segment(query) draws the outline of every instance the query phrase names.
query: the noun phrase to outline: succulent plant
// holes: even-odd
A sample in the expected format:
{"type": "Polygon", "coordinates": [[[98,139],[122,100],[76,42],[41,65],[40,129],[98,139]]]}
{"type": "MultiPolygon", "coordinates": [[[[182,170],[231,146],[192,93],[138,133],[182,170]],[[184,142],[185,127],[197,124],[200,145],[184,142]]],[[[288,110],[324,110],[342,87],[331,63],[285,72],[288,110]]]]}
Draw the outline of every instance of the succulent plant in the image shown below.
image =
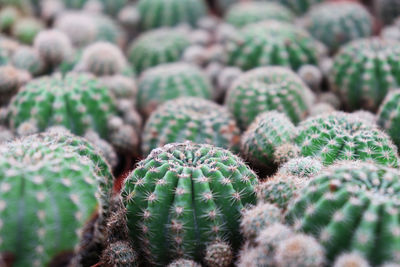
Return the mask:
{"type": "Polygon", "coordinates": [[[357,40],[345,45],[335,57],[333,66],[330,75],[330,82],[333,90],[339,95],[348,110],[354,110],[362,108],[374,111],[378,108],[388,91],[393,88],[397,88],[400,84],[400,77],[397,73],[397,61],[400,57],[400,46],[398,42],[393,40],[384,40],[375,38],[367,39],[357,40]]]}
{"type": "Polygon", "coordinates": [[[308,11],[311,7],[322,2],[327,1],[325,0],[273,0],[274,2],[278,2],[286,6],[299,15],[303,14],[308,11]]]}
{"type": "Polygon", "coordinates": [[[135,79],[119,74],[115,75],[102,77],[101,81],[117,99],[122,99],[132,101],[134,105],[135,104],[137,95],[138,94],[138,90],[135,79]]]}
{"type": "Polygon", "coordinates": [[[39,20],[35,18],[25,18],[18,20],[13,27],[12,32],[14,37],[21,42],[28,45],[32,44],[37,34],[44,29],[44,27],[43,23],[39,20]]]}
{"type": "Polygon", "coordinates": [[[373,2],[375,6],[375,11],[379,19],[385,24],[390,24],[396,19],[400,16],[400,4],[398,1],[394,0],[377,0],[373,2]]]}
{"type": "Polygon", "coordinates": [[[107,209],[109,195],[111,191],[113,178],[107,165],[103,160],[87,142],[74,136],[50,133],[48,134],[34,135],[13,142],[2,144],[0,148],[0,165],[1,179],[0,212],[2,220],[0,230],[0,251],[10,253],[15,256],[14,266],[45,266],[60,253],[73,250],[82,234],[81,229],[100,204],[99,213],[103,214],[107,209]],[[26,212],[14,212],[18,210],[26,212]]]}
{"type": "Polygon", "coordinates": [[[96,34],[97,32],[95,39],[97,41],[103,41],[113,43],[120,45],[122,45],[124,42],[123,32],[119,26],[114,20],[107,16],[102,14],[96,14],[93,18],[95,23],[96,29],[96,34]]]}
{"type": "Polygon", "coordinates": [[[388,136],[374,125],[355,115],[342,112],[332,112],[334,113],[323,114],[319,116],[312,117],[302,122],[298,127],[298,132],[295,141],[297,145],[301,148],[301,154],[304,156],[316,157],[325,165],[330,165],[339,160],[351,160],[370,161],[387,166],[398,167],[399,160],[397,154],[397,150],[388,136]]]}
{"type": "Polygon", "coordinates": [[[44,69],[45,64],[42,59],[38,52],[34,48],[27,46],[20,46],[14,53],[11,59],[12,65],[19,69],[25,70],[32,74],[34,76],[41,74],[44,69]]]}
{"type": "Polygon", "coordinates": [[[278,173],[282,175],[291,175],[302,178],[309,178],[314,176],[318,174],[323,170],[323,166],[321,162],[319,160],[309,157],[298,157],[300,158],[295,158],[290,160],[279,168],[278,173]]]}
{"type": "Polygon", "coordinates": [[[239,31],[237,36],[229,38],[226,44],[227,56],[227,64],[239,67],[244,70],[248,70],[259,66],[276,65],[287,66],[297,71],[302,65],[309,64],[316,65],[320,56],[319,44],[311,35],[301,28],[285,22],[272,20],[270,21],[264,21],[246,26],[239,31]]]}
{"type": "Polygon", "coordinates": [[[387,133],[392,139],[395,144],[400,148],[400,134],[399,130],[397,126],[399,122],[400,118],[400,114],[398,110],[399,106],[400,96],[400,90],[394,90],[387,95],[382,104],[379,110],[378,117],[378,123],[387,133]]]}
{"type": "Polygon", "coordinates": [[[396,262],[400,260],[398,245],[400,224],[398,220],[400,180],[400,174],[398,170],[383,166],[370,163],[349,161],[341,163],[331,167],[325,172],[313,178],[309,184],[299,194],[289,207],[286,216],[286,221],[291,224],[297,229],[315,236],[325,248],[327,257],[331,262],[339,255],[346,251],[359,253],[367,259],[371,265],[375,266],[391,260],[396,262]]]}
{"type": "Polygon", "coordinates": [[[365,258],[358,253],[353,253],[355,252],[351,253],[344,253],[338,257],[337,258],[334,263],[333,266],[334,267],[347,267],[351,266],[358,267],[369,267],[371,266],[365,258]]]}
{"type": "Polygon", "coordinates": [[[190,44],[189,40],[184,33],[170,29],[158,29],[142,34],[133,42],[128,50],[128,58],[137,73],[139,73],[151,67],[166,63],[179,61],[184,51],[190,44]]]}
{"type": "Polygon", "coordinates": [[[211,99],[213,95],[212,85],[208,78],[200,69],[193,65],[179,62],[180,63],[175,63],[163,64],[146,70],[141,76],[138,83],[138,91],[137,104],[140,112],[147,117],[161,104],[167,101],[181,97],[189,97],[189,96],[207,99],[211,99]]]}
{"type": "Polygon", "coordinates": [[[231,266],[233,259],[233,253],[231,248],[230,245],[224,242],[216,242],[207,246],[205,255],[204,260],[206,266],[213,267],[227,267],[231,266]]]}
{"type": "Polygon", "coordinates": [[[19,18],[20,17],[20,13],[18,9],[12,6],[6,6],[0,10],[0,29],[2,32],[6,32],[10,31],[15,24],[19,18]]]}
{"type": "Polygon", "coordinates": [[[171,143],[190,141],[200,144],[209,144],[231,150],[237,153],[240,139],[240,131],[233,117],[226,108],[219,105],[211,101],[199,98],[189,97],[184,97],[178,99],[169,101],[162,105],[151,114],[145,125],[142,136],[142,153],[146,155],[156,148],[171,143]]]}
{"type": "Polygon", "coordinates": [[[225,16],[225,20],[236,27],[242,27],[248,24],[259,22],[265,20],[275,20],[287,22],[291,22],[294,20],[294,16],[289,9],[277,3],[269,2],[238,2],[230,7],[227,12],[225,16]]]}
{"type": "Polygon", "coordinates": [[[321,86],[324,76],[322,72],[319,67],[312,65],[302,65],[297,72],[299,76],[304,82],[307,85],[315,92],[317,92],[321,91],[321,86]]]}
{"type": "Polygon", "coordinates": [[[118,241],[108,245],[105,251],[103,251],[102,260],[102,266],[109,267],[121,267],[134,266],[138,266],[137,261],[137,256],[134,251],[129,242],[123,241],[118,241]]]}
{"type": "Polygon", "coordinates": [[[236,118],[239,126],[243,129],[247,127],[256,117],[256,116],[264,111],[268,111],[275,110],[284,113],[293,123],[297,123],[306,117],[308,111],[314,101],[314,96],[310,89],[306,86],[298,76],[290,70],[282,67],[271,66],[273,67],[261,67],[247,72],[238,77],[233,83],[226,96],[225,103],[236,118]]]}
{"type": "Polygon", "coordinates": [[[140,14],[140,22],[142,30],[146,30],[159,27],[172,26],[185,23],[195,26],[197,21],[202,17],[206,15],[207,9],[204,0],[139,0],[138,7],[140,14]]]}
{"type": "Polygon", "coordinates": [[[122,194],[127,211],[130,236],[140,249],[140,253],[145,257],[148,262],[160,265],[165,265],[173,259],[184,256],[200,262],[206,245],[217,240],[226,239],[233,249],[237,249],[241,239],[239,232],[239,222],[242,210],[246,205],[255,203],[256,197],[254,189],[258,182],[256,175],[244,164],[242,160],[227,150],[209,145],[200,145],[189,142],[172,144],[153,150],[147,158],[139,163],[134,171],[127,177],[122,194]]]}
{"type": "Polygon", "coordinates": [[[168,267],[200,267],[202,266],[198,263],[194,261],[186,259],[180,258],[182,259],[178,259],[169,264],[168,267]]]}
{"type": "Polygon", "coordinates": [[[7,105],[12,97],[17,93],[19,88],[21,84],[20,77],[21,75],[19,70],[11,66],[7,65],[8,66],[0,66],[0,105],[2,106],[7,105]]]}
{"type": "Polygon", "coordinates": [[[256,166],[267,167],[275,164],[275,159],[274,154],[277,148],[278,147],[284,144],[293,142],[296,132],[295,126],[291,122],[284,114],[274,111],[269,112],[265,112],[257,116],[255,120],[250,125],[246,131],[242,136],[241,143],[241,150],[246,159],[256,166]]]}
{"type": "MultiPolygon", "coordinates": [[[[113,16],[117,14],[124,6],[128,1],[129,0],[101,0],[97,2],[99,3],[102,10],[106,13],[113,16]]],[[[80,9],[84,8],[87,3],[88,5],[89,0],[63,0],[64,3],[67,8],[72,9],[80,9]]]]}
{"type": "Polygon", "coordinates": [[[305,17],[305,26],[314,38],[322,42],[333,52],[340,48],[343,45],[353,40],[371,36],[372,35],[373,25],[372,17],[369,13],[367,9],[360,4],[355,2],[327,2],[313,7],[305,17]]]}

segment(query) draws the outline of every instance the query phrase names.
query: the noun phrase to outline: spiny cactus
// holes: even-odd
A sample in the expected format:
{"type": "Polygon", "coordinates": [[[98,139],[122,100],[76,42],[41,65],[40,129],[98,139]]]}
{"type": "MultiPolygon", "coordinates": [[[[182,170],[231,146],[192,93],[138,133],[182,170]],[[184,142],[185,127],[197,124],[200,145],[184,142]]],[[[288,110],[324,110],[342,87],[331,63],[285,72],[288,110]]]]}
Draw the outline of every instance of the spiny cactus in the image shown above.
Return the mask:
{"type": "Polygon", "coordinates": [[[340,46],[353,40],[371,36],[373,25],[372,17],[367,10],[361,4],[353,2],[329,2],[314,6],[305,17],[305,26],[314,38],[322,42],[333,52],[337,50],[340,46]]]}
{"type": "MultiPolygon", "coordinates": [[[[102,10],[103,11],[108,14],[113,16],[117,14],[124,6],[128,1],[126,0],[99,0],[98,3],[99,3],[102,10]]],[[[87,3],[91,1],[88,0],[63,0],[64,3],[67,8],[72,9],[80,9],[84,8],[87,3]]]]}
{"type": "Polygon", "coordinates": [[[319,67],[312,65],[302,65],[304,66],[300,67],[297,73],[299,76],[304,82],[307,85],[315,92],[317,92],[321,90],[321,84],[324,77],[322,72],[319,68],[319,67]]]}
{"type": "Polygon", "coordinates": [[[300,158],[295,158],[290,160],[279,168],[278,173],[282,175],[291,175],[302,178],[309,178],[318,174],[323,170],[323,166],[321,162],[319,160],[309,157],[298,157],[300,158]]]}
{"type": "Polygon", "coordinates": [[[334,112],[310,118],[302,122],[298,127],[298,133],[295,141],[301,149],[301,154],[304,156],[318,157],[324,165],[330,165],[339,160],[351,160],[372,161],[383,165],[396,167],[399,163],[399,159],[397,155],[397,150],[388,136],[374,125],[362,119],[355,115],[342,112],[334,112]]]}
{"type": "Polygon", "coordinates": [[[12,65],[19,69],[22,69],[28,71],[33,75],[35,76],[41,74],[44,69],[45,64],[39,54],[34,48],[27,46],[20,46],[14,53],[11,59],[12,65]]]}
{"type": "Polygon", "coordinates": [[[207,246],[205,255],[204,260],[206,266],[213,267],[227,267],[231,266],[233,259],[233,253],[231,248],[230,245],[224,242],[216,242],[207,246]]]}
{"type": "Polygon", "coordinates": [[[81,70],[92,73],[97,76],[108,76],[113,75],[120,74],[128,67],[127,62],[123,53],[118,46],[110,43],[104,42],[96,42],[86,47],[83,51],[82,58],[78,66],[80,66],[81,70]]]}
{"type": "Polygon", "coordinates": [[[200,69],[193,65],[185,63],[170,63],[151,68],[144,72],[139,80],[138,86],[139,88],[137,102],[138,108],[141,113],[147,117],[161,104],[169,100],[187,96],[197,97],[207,99],[211,99],[213,95],[212,86],[208,78],[200,69]]]}
{"type": "Polygon", "coordinates": [[[15,24],[19,18],[20,17],[20,13],[18,9],[12,6],[6,6],[0,10],[0,30],[3,32],[9,32],[15,24]]]}
{"type": "Polygon", "coordinates": [[[225,16],[225,20],[229,23],[237,27],[242,27],[248,24],[259,22],[265,20],[275,20],[288,22],[292,22],[294,19],[294,15],[285,7],[279,4],[271,2],[239,2],[239,3],[232,5],[227,12],[225,16]]]}
{"type": "Polygon", "coordinates": [[[292,122],[297,123],[306,117],[308,111],[314,100],[314,96],[310,89],[305,85],[297,75],[290,70],[282,67],[260,67],[245,73],[240,76],[233,83],[226,96],[225,103],[236,118],[239,126],[244,129],[255,119],[257,115],[265,111],[275,110],[286,114],[292,122]]]}
{"type": "Polygon", "coordinates": [[[213,102],[199,98],[185,97],[169,101],[164,104],[154,111],[147,121],[142,136],[142,151],[145,156],[152,150],[169,143],[192,141],[199,144],[209,144],[239,152],[240,131],[233,117],[225,107],[220,106],[213,102]]]}
{"type": "Polygon", "coordinates": [[[359,162],[346,162],[330,167],[327,171],[312,179],[308,186],[303,189],[289,207],[286,216],[286,221],[305,233],[310,233],[320,240],[326,251],[328,259],[332,261],[340,254],[346,251],[357,252],[364,256],[374,266],[391,260],[396,262],[400,261],[398,246],[400,224],[398,220],[399,209],[400,175],[399,171],[385,166],[359,162]]]}
{"type": "Polygon", "coordinates": [[[325,1],[327,0],[273,0],[274,2],[278,2],[286,6],[295,12],[296,14],[300,15],[304,13],[312,7],[314,5],[325,1]]]}
{"type": "Polygon", "coordinates": [[[8,66],[0,66],[0,105],[7,105],[12,97],[17,93],[19,88],[21,85],[21,78],[20,76],[21,74],[19,70],[11,66],[7,65],[8,66]]]}
{"type": "Polygon", "coordinates": [[[112,94],[118,99],[122,99],[131,101],[135,106],[136,102],[136,97],[138,93],[138,90],[135,79],[119,74],[115,75],[102,77],[101,80],[105,87],[107,87],[112,94]]]}
{"type": "Polygon", "coordinates": [[[99,214],[104,213],[103,207],[107,207],[107,200],[111,191],[113,179],[106,164],[102,159],[86,141],[72,136],[52,133],[31,136],[10,143],[6,143],[0,146],[0,170],[1,174],[0,185],[1,190],[0,201],[0,226],[0,251],[12,253],[15,257],[14,266],[46,266],[56,256],[60,253],[73,250],[81,236],[81,230],[83,226],[96,210],[99,201],[100,207],[99,214]]]}
{"type": "Polygon", "coordinates": [[[371,266],[368,262],[363,256],[358,253],[353,253],[355,252],[351,253],[345,253],[339,256],[335,261],[333,267],[369,267],[371,266]]]}
{"type": "Polygon", "coordinates": [[[354,110],[362,108],[374,111],[377,109],[387,93],[390,89],[397,88],[400,84],[400,77],[397,73],[397,62],[400,57],[400,44],[396,41],[373,38],[369,39],[356,40],[343,47],[335,57],[333,66],[330,75],[330,82],[334,90],[341,98],[347,109],[354,110]]]}
{"type": "Polygon", "coordinates": [[[28,45],[32,44],[36,36],[39,32],[43,30],[44,26],[42,22],[40,20],[33,18],[25,18],[18,20],[15,24],[12,30],[12,33],[15,38],[21,42],[28,45]]]}
{"type": "Polygon", "coordinates": [[[400,94],[400,90],[396,90],[389,93],[384,100],[379,110],[378,117],[378,124],[384,129],[385,129],[388,134],[392,139],[395,144],[399,147],[400,145],[400,133],[398,125],[400,118],[399,108],[400,94]]]}
{"type": "Polygon", "coordinates": [[[400,3],[396,0],[376,0],[375,2],[374,0],[374,5],[375,11],[379,19],[385,24],[389,24],[391,23],[400,16],[400,3]]]}
{"type": "Polygon", "coordinates": [[[320,52],[318,48],[319,44],[304,30],[291,24],[284,22],[271,20],[249,25],[245,27],[238,32],[238,36],[233,37],[228,40],[226,44],[227,56],[227,64],[237,66],[244,70],[248,70],[259,66],[276,65],[286,66],[295,70],[299,69],[302,65],[309,64],[316,65],[320,56],[320,52]]]}
{"type": "Polygon", "coordinates": [[[193,26],[195,26],[198,20],[202,17],[206,15],[207,9],[204,0],[139,0],[138,7],[140,14],[140,22],[142,30],[146,30],[159,27],[174,26],[183,23],[187,23],[193,26]]]}
{"type": "Polygon", "coordinates": [[[309,117],[318,116],[322,114],[325,114],[335,112],[336,110],[333,106],[327,103],[326,103],[321,102],[316,104],[312,107],[311,108],[309,113],[309,117]]]}
{"type": "MultiPolygon", "coordinates": [[[[84,138],[86,139],[93,144],[107,161],[110,165],[111,167],[115,167],[118,163],[118,157],[113,147],[107,142],[99,137],[99,135],[95,132],[91,130],[85,133],[84,138]]],[[[57,127],[61,127],[59,126],[54,126],[57,127]]]]}
{"type": "Polygon", "coordinates": [[[274,165],[275,161],[274,155],[276,148],[284,144],[292,142],[295,136],[296,131],[295,127],[284,114],[274,111],[270,111],[258,115],[248,128],[246,132],[242,135],[241,144],[241,150],[246,159],[253,163],[254,165],[262,167],[274,165]]]}
{"type": "Polygon", "coordinates": [[[186,259],[181,258],[181,259],[176,260],[169,264],[168,267],[200,267],[202,266],[198,263],[194,261],[186,259]]]}
{"type": "Polygon", "coordinates": [[[129,242],[123,241],[117,241],[117,242],[109,244],[106,249],[103,253],[101,262],[102,266],[109,267],[121,267],[134,266],[138,266],[137,261],[137,256],[134,252],[129,242]]]}
{"type": "Polygon", "coordinates": [[[136,168],[126,179],[122,194],[127,211],[129,231],[131,237],[147,261],[159,265],[165,265],[173,259],[184,256],[200,261],[205,251],[205,245],[217,240],[227,240],[233,249],[237,249],[241,239],[239,232],[239,222],[242,210],[246,205],[255,203],[256,197],[254,189],[258,182],[255,174],[244,164],[242,160],[227,150],[209,145],[200,145],[189,142],[172,144],[153,150],[147,158],[139,163],[136,168]]]}
{"type": "Polygon", "coordinates": [[[96,29],[96,36],[95,40],[98,41],[103,41],[117,44],[121,45],[124,44],[124,40],[123,33],[121,29],[117,23],[114,20],[107,16],[102,14],[96,14],[93,18],[95,23],[96,29]]]}
{"type": "Polygon", "coordinates": [[[184,33],[170,29],[160,29],[144,33],[133,42],[128,50],[128,58],[137,73],[140,73],[146,69],[165,63],[179,61],[184,51],[190,44],[189,40],[184,33]]]}

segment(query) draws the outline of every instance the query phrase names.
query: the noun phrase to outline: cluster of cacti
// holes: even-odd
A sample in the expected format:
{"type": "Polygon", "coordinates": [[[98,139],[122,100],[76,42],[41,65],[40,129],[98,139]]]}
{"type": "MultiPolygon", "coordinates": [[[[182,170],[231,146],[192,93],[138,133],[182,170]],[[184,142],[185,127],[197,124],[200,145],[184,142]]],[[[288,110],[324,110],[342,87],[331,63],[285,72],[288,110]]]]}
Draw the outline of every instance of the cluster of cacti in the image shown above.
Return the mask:
{"type": "Polygon", "coordinates": [[[127,178],[122,193],[127,212],[130,235],[147,262],[165,265],[175,258],[187,257],[200,261],[207,244],[226,238],[233,247],[237,248],[241,240],[239,229],[241,210],[248,204],[255,204],[256,196],[254,189],[257,184],[257,176],[244,164],[241,159],[227,150],[209,145],[200,145],[189,142],[171,144],[153,150],[147,158],[139,163],[136,168],[127,178]]]}
{"type": "Polygon", "coordinates": [[[294,15],[287,8],[276,3],[270,2],[239,2],[238,4],[232,5],[225,15],[225,20],[229,23],[237,27],[242,27],[248,24],[259,22],[265,20],[275,20],[287,22],[292,22],[294,19],[294,15]]]}
{"type": "Polygon", "coordinates": [[[207,8],[203,0],[139,0],[138,5],[140,16],[140,25],[142,29],[146,30],[154,28],[172,26],[177,26],[175,25],[186,23],[194,26],[200,18],[206,15],[207,8]]]}
{"type": "Polygon", "coordinates": [[[244,70],[248,70],[259,66],[274,65],[286,66],[295,70],[299,69],[302,65],[309,64],[317,64],[320,54],[318,47],[320,45],[309,33],[302,29],[286,22],[270,20],[248,25],[239,31],[237,36],[231,38],[226,44],[227,56],[227,61],[229,65],[237,66],[244,70]]]}
{"type": "Polygon", "coordinates": [[[142,74],[138,82],[138,92],[137,103],[139,111],[146,116],[149,116],[158,106],[166,101],[182,97],[197,97],[207,99],[211,99],[213,96],[213,91],[212,86],[207,76],[199,68],[194,65],[178,62],[180,63],[175,63],[163,64],[149,69],[142,74]]]}
{"type": "Polygon", "coordinates": [[[314,96],[310,89],[306,86],[298,76],[289,69],[281,67],[261,67],[249,71],[242,75],[234,81],[226,96],[225,102],[229,109],[236,118],[239,126],[244,129],[255,119],[257,115],[265,111],[275,110],[284,113],[292,122],[297,123],[306,117],[310,107],[314,101],[314,96]]]}
{"type": "Polygon", "coordinates": [[[354,41],[344,46],[334,58],[334,63],[330,75],[330,82],[334,90],[341,98],[347,109],[354,110],[362,108],[374,111],[377,109],[387,93],[390,89],[395,88],[400,84],[400,77],[397,72],[398,68],[397,63],[400,56],[400,43],[393,40],[384,40],[376,38],[358,40],[354,41]]]}

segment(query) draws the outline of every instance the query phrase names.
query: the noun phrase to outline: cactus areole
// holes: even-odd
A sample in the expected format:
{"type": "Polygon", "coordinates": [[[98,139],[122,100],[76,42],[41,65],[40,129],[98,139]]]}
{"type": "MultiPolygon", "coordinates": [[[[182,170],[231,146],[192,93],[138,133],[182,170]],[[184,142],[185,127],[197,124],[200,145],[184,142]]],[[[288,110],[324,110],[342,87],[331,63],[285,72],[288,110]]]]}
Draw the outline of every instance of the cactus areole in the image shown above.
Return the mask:
{"type": "Polygon", "coordinates": [[[199,261],[205,254],[206,245],[221,239],[228,241],[236,250],[240,244],[241,238],[239,231],[240,218],[242,209],[248,204],[254,204],[256,200],[255,187],[258,183],[256,175],[244,164],[242,160],[227,150],[209,145],[200,145],[189,142],[170,144],[152,151],[148,157],[139,163],[137,167],[126,179],[123,194],[124,203],[127,209],[128,225],[131,237],[141,253],[149,263],[164,266],[173,260],[182,256],[199,261]]]}

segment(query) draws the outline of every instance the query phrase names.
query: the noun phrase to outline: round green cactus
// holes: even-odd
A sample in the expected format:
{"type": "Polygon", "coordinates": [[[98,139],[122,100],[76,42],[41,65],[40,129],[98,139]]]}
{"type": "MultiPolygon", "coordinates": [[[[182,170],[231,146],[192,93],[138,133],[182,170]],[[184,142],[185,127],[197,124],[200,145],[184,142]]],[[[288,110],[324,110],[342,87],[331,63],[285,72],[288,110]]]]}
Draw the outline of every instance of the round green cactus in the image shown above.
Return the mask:
{"type": "Polygon", "coordinates": [[[370,161],[387,166],[397,167],[399,163],[399,159],[397,154],[397,150],[388,136],[374,125],[360,118],[356,115],[340,112],[334,112],[310,118],[302,122],[298,127],[298,132],[295,141],[297,145],[301,148],[301,154],[304,156],[317,157],[325,165],[330,165],[339,160],[353,160],[370,161]]]}
{"type": "Polygon", "coordinates": [[[302,14],[308,11],[313,5],[318,4],[327,0],[273,0],[274,2],[278,2],[286,6],[292,10],[297,14],[302,14]]]}
{"type": "Polygon", "coordinates": [[[271,2],[239,2],[239,3],[232,5],[225,16],[225,20],[229,23],[237,27],[242,27],[248,24],[259,22],[265,20],[275,20],[288,22],[292,22],[294,19],[294,15],[285,7],[279,4],[271,2]]]}
{"type": "Polygon", "coordinates": [[[289,207],[286,216],[287,222],[294,225],[297,229],[315,236],[325,248],[327,257],[331,262],[344,251],[357,252],[366,257],[370,264],[376,266],[390,260],[400,262],[399,245],[400,236],[399,232],[400,226],[399,218],[400,200],[400,172],[395,169],[369,163],[355,162],[345,162],[332,167],[322,174],[314,178],[303,190],[298,197],[289,207]]]}
{"type": "Polygon", "coordinates": [[[19,69],[25,70],[29,72],[33,75],[39,75],[44,70],[44,66],[45,64],[39,54],[34,48],[27,46],[21,46],[15,51],[11,59],[12,65],[19,69]]]}
{"type": "Polygon", "coordinates": [[[310,89],[306,86],[298,76],[290,70],[282,67],[260,67],[245,73],[238,77],[233,83],[226,96],[225,103],[236,118],[239,125],[242,129],[246,128],[256,117],[256,116],[264,111],[268,111],[275,110],[286,114],[292,122],[297,123],[305,118],[314,100],[314,96],[310,89]]]}
{"type": "Polygon", "coordinates": [[[207,76],[198,68],[193,65],[185,63],[168,63],[149,69],[142,74],[138,85],[139,89],[138,93],[137,104],[139,111],[146,116],[148,116],[161,104],[169,100],[181,97],[190,96],[208,99],[212,98],[213,91],[211,83],[207,76]]]}
{"type": "Polygon", "coordinates": [[[17,93],[20,86],[20,75],[21,77],[20,71],[12,66],[7,65],[5,66],[0,66],[0,106],[7,106],[11,98],[17,93]]]}
{"type": "Polygon", "coordinates": [[[281,175],[291,175],[302,178],[309,178],[318,174],[323,170],[323,164],[318,160],[314,158],[308,157],[298,157],[300,158],[295,158],[290,160],[279,168],[278,173],[281,175]]]}
{"type": "Polygon", "coordinates": [[[97,41],[103,41],[117,44],[121,44],[122,41],[123,43],[123,34],[119,26],[114,20],[107,16],[102,14],[96,14],[93,18],[95,23],[96,29],[96,34],[97,32],[95,39],[97,41]]]}
{"type": "Polygon", "coordinates": [[[320,44],[308,33],[304,30],[291,24],[284,22],[271,20],[249,25],[245,27],[238,32],[238,36],[233,37],[228,40],[226,44],[227,56],[227,64],[239,67],[244,70],[248,70],[259,66],[276,65],[287,66],[297,71],[302,65],[309,64],[316,65],[320,56],[318,47],[320,44]]]}
{"type": "Polygon", "coordinates": [[[395,0],[376,0],[375,2],[374,0],[375,10],[377,15],[380,20],[385,24],[391,24],[396,19],[400,16],[400,5],[399,1],[395,0]]]}
{"type": "Polygon", "coordinates": [[[226,108],[218,105],[211,101],[198,98],[186,97],[169,101],[164,104],[154,111],[147,121],[142,136],[142,151],[146,156],[151,150],[169,143],[183,142],[188,140],[201,144],[208,144],[232,150],[237,153],[240,139],[240,131],[233,117],[226,108]]]}
{"type": "Polygon", "coordinates": [[[131,237],[148,262],[164,266],[173,259],[183,256],[197,260],[201,260],[207,244],[225,237],[236,250],[241,240],[239,226],[242,209],[248,204],[254,204],[256,200],[255,187],[258,182],[256,175],[244,164],[242,160],[227,150],[209,145],[200,145],[189,142],[172,144],[153,150],[147,158],[139,163],[135,170],[126,179],[122,195],[127,209],[128,223],[131,237]]]}
{"type": "Polygon", "coordinates": [[[15,24],[19,18],[20,17],[20,13],[18,9],[12,6],[7,6],[3,8],[2,8],[0,12],[0,30],[4,32],[10,31],[15,24]]]}
{"type": "Polygon", "coordinates": [[[284,144],[293,142],[296,132],[295,126],[291,122],[285,115],[274,111],[263,113],[257,116],[243,135],[241,141],[241,150],[246,159],[253,163],[255,166],[266,167],[274,164],[275,160],[274,155],[276,148],[284,144]]]}
{"type": "Polygon", "coordinates": [[[140,15],[140,24],[142,29],[146,30],[159,27],[174,26],[183,23],[187,23],[195,27],[197,21],[202,17],[206,15],[207,9],[204,0],[140,0],[138,3],[138,7],[140,15]]]}
{"type": "Polygon", "coordinates": [[[32,44],[37,34],[44,29],[44,27],[43,23],[39,20],[34,18],[25,18],[17,21],[13,28],[13,36],[18,40],[23,43],[28,45],[32,44]]]}
{"type": "Polygon", "coordinates": [[[328,3],[330,2],[318,5],[311,9],[305,18],[305,25],[309,32],[318,40],[324,43],[330,50],[334,52],[344,44],[353,40],[371,36],[372,35],[373,25],[372,17],[369,13],[368,10],[358,3],[350,2],[336,2],[328,3]]]}
{"type": "MultiPolygon", "coordinates": [[[[103,11],[108,14],[113,16],[117,14],[125,5],[128,1],[129,0],[100,0],[99,2],[101,5],[103,11]]],[[[63,2],[67,8],[72,9],[82,9],[89,0],[63,0],[63,2]]]]}
{"type": "Polygon", "coordinates": [[[140,73],[146,69],[165,63],[179,61],[184,51],[190,44],[188,37],[184,33],[171,29],[160,29],[144,33],[133,42],[128,50],[128,58],[137,73],[140,73]]]}
{"type": "Polygon", "coordinates": [[[378,125],[385,129],[388,134],[392,139],[395,144],[400,148],[400,133],[398,125],[399,125],[400,115],[399,109],[400,103],[400,90],[396,90],[389,93],[386,97],[379,110],[378,117],[378,125]]]}
{"type": "Polygon", "coordinates": [[[374,38],[353,41],[342,48],[339,53],[335,56],[333,66],[330,72],[330,82],[333,89],[341,98],[347,109],[351,110],[364,109],[375,111],[391,88],[397,88],[400,84],[400,75],[398,75],[398,67],[397,63],[400,57],[400,43],[392,40],[385,40],[374,38]]]}
{"type": "Polygon", "coordinates": [[[100,202],[100,215],[103,207],[107,207],[107,200],[111,191],[113,178],[107,165],[88,142],[70,135],[62,135],[53,133],[30,136],[13,142],[2,144],[0,148],[0,193],[0,253],[11,253],[15,259],[13,266],[47,266],[52,259],[63,252],[72,251],[78,244],[83,226],[97,210],[98,202],[100,202]]]}

